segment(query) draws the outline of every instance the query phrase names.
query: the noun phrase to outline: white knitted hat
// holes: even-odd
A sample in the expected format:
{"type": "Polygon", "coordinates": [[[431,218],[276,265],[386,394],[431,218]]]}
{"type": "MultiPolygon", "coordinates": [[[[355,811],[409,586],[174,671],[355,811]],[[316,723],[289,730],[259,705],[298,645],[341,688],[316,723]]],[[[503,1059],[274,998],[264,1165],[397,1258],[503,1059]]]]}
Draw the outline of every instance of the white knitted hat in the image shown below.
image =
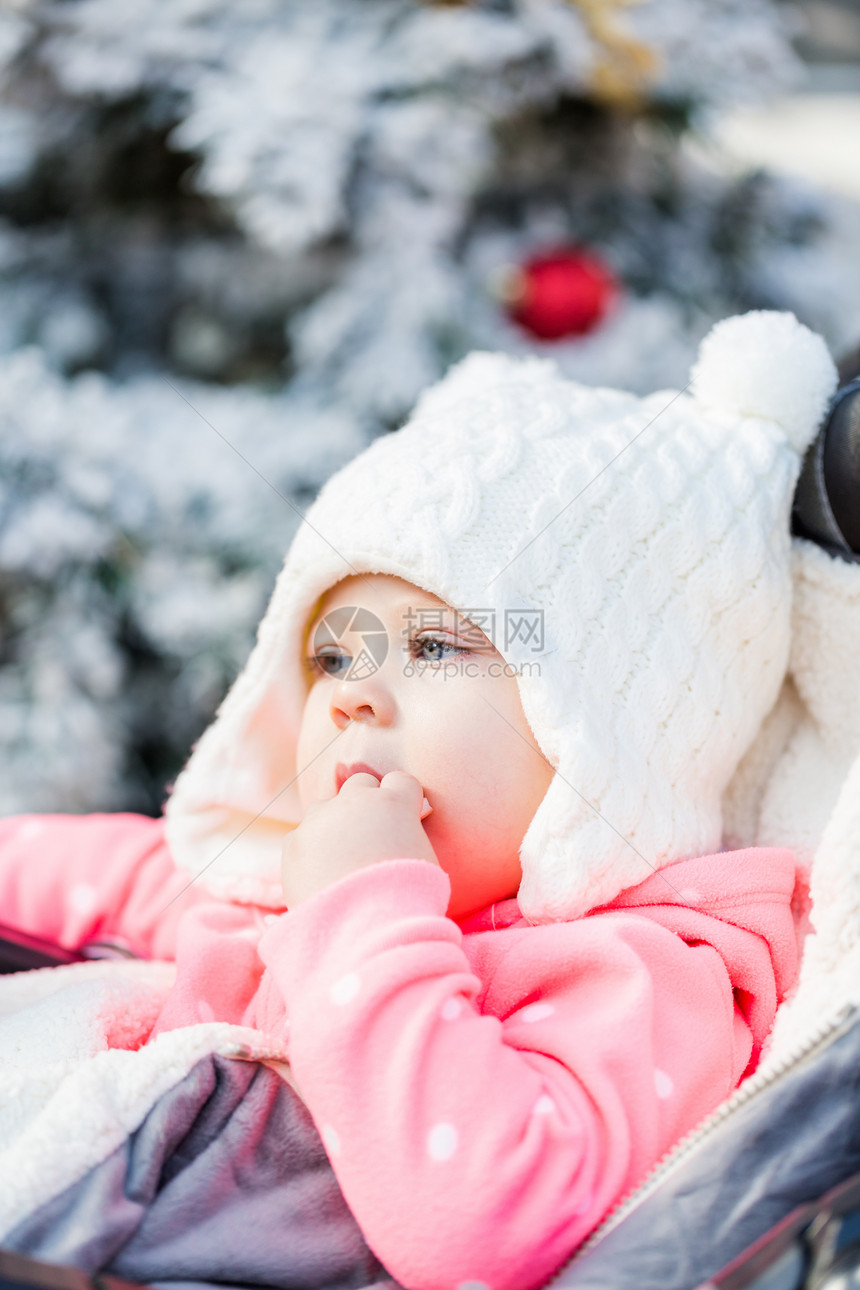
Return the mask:
{"type": "Polygon", "coordinates": [[[557,771],[522,843],[521,908],[533,922],[577,917],[677,858],[720,849],[722,793],[779,690],[787,661],[790,611],[789,510],[801,452],[811,441],[837,378],[824,343],[789,314],[758,312],[720,322],[704,341],[688,390],[640,397],[565,381],[549,361],[473,353],[423,396],[407,426],[378,440],[326,483],[292,544],[248,663],[190,758],[167,805],[167,837],[177,862],[218,894],[282,907],[278,860],[285,826],[300,819],[295,751],[306,687],[300,660],[303,630],[320,594],[353,573],[392,573],[430,591],[464,614],[485,609],[482,625],[518,676],[522,705],[538,744],[557,771]],[[504,631],[517,621],[534,623],[543,610],[543,634],[504,631]]]}

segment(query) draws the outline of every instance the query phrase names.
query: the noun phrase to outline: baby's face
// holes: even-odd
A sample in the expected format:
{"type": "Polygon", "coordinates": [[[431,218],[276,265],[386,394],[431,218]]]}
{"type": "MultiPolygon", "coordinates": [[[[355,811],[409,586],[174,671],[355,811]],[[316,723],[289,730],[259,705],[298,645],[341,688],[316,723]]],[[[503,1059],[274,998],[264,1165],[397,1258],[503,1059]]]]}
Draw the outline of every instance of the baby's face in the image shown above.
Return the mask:
{"type": "MultiPolygon", "coordinates": [[[[346,578],[328,591],[309,626],[306,653],[308,689],[297,749],[298,784],[302,806],[336,795],[349,770],[360,763],[380,776],[397,769],[417,777],[433,810],[423,821],[426,833],[453,887],[448,913],[456,919],[516,893],[520,882],[519,846],[554,773],[538,749],[522,710],[516,679],[485,636],[436,597],[399,578],[380,574],[346,578]],[[378,667],[370,655],[367,667],[355,666],[363,647],[383,640],[345,627],[349,606],[369,611],[383,624],[388,650],[378,667]]],[[[375,626],[367,619],[357,627],[375,626]]]]}

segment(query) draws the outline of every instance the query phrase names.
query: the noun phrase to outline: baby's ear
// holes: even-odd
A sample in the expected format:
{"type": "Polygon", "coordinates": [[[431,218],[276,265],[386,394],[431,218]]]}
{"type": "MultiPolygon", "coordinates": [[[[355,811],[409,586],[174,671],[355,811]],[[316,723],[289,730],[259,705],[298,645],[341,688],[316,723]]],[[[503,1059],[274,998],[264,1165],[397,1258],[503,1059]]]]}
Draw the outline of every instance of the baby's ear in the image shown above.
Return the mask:
{"type": "Polygon", "coordinates": [[[837,383],[837,372],[823,339],[799,322],[791,312],[755,311],[718,322],[703,341],[691,375],[691,393],[700,405],[747,417],[763,418],[777,423],[799,455],[803,453],[812,441],[837,383]]]}

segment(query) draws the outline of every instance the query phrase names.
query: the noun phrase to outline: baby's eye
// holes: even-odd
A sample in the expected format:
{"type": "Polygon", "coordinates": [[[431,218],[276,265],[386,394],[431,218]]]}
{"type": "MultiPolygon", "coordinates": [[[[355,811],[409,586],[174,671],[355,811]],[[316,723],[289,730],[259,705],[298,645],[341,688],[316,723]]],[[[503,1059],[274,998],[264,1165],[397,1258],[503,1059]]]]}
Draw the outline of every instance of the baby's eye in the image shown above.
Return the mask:
{"type": "Polygon", "coordinates": [[[427,636],[413,639],[410,643],[410,652],[412,657],[427,663],[441,662],[446,657],[467,652],[463,646],[436,636],[427,636]]]}
{"type": "Polygon", "coordinates": [[[352,661],[351,656],[333,646],[324,648],[306,660],[307,667],[313,673],[321,673],[326,676],[336,677],[347,671],[352,661]]]}

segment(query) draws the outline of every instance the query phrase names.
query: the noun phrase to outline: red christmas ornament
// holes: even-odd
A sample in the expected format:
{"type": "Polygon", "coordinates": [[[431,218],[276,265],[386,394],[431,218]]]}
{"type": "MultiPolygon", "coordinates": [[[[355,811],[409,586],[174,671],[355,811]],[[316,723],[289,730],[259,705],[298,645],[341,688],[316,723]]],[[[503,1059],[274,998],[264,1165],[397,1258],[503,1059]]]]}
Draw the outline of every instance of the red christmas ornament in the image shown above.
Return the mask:
{"type": "Polygon", "coordinates": [[[607,265],[593,253],[576,248],[563,248],[531,258],[521,266],[510,270],[502,284],[501,295],[509,316],[534,337],[543,340],[555,340],[588,333],[603,320],[620,291],[617,281],[607,265]]]}

